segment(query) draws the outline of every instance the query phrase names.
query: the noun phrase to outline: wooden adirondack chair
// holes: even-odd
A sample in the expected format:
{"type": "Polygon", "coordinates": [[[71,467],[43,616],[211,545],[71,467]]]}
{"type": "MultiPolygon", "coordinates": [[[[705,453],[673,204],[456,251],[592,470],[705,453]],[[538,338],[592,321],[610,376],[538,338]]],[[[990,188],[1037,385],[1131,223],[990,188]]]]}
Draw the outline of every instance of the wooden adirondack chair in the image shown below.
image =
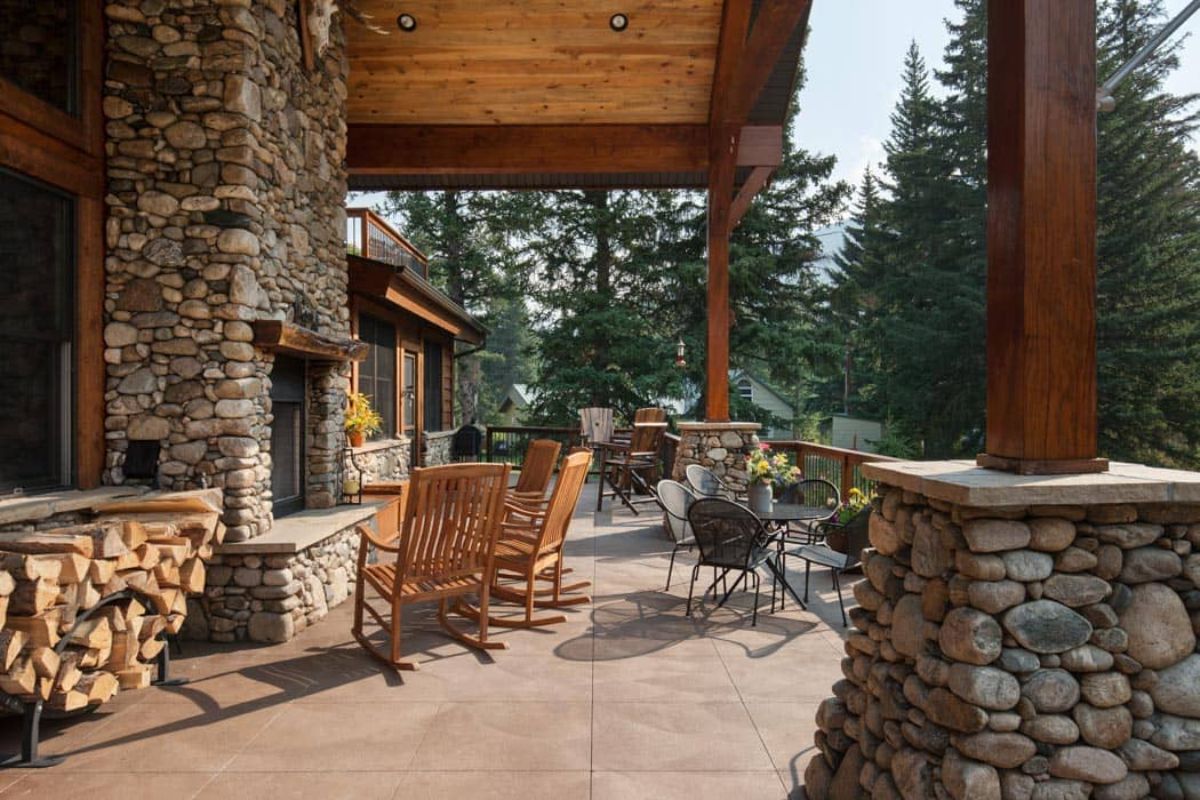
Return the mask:
{"type": "Polygon", "coordinates": [[[510,466],[506,464],[456,464],[413,470],[403,513],[399,540],[385,541],[364,525],[359,525],[360,541],[352,634],[369,653],[397,669],[416,670],[417,664],[401,660],[402,609],[408,604],[438,601],[438,620],[448,635],[478,649],[506,649],[508,644],[487,640],[489,596],[495,573],[494,554],[503,516],[510,466]],[[463,613],[463,596],[477,594],[482,615],[467,614],[479,621],[478,637],[460,631],[448,620],[448,610],[463,613]],[[391,647],[387,653],[373,645],[363,633],[364,609],[387,631],[391,647]],[[369,584],[390,607],[381,613],[366,602],[365,590],[369,584]],[[379,563],[367,564],[367,555],[372,544],[381,556],[379,563]]]}
{"type": "Polygon", "coordinates": [[[591,446],[596,447],[599,443],[611,440],[614,434],[614,413],[612,408],[591,407],[580,409],[581,431],[585,441],[591,446]]]}
{"type": "Polygon", "coordinates": [[[532,627],[561,623],[567,618],[562,615],[534,617],[534,608],[554,608],[591,602],[587,595],[562,596],[587,587],[591,582],[583,581],[566,586],[562,585],[563,565],[562,552],[569,526],[591,464],[591,453],[587,451],[570,454],[564,461],[550,499],[538,504],[526,504],[510,499],[508,505],[515,513],[510,514],[503,526],[502,536],[496,547],[496,576],[514,578],[524,581],[524,587],[496,583],[491,590],[495,597],[524,605],[525,613],[522,619],[491,618],[490,622],[495,625],[509,627],[532,627]],[[538,580],[551,582],[551,587],[538,589],[538,580]]]}
{"type": "Polygon", "coordinates": [[[544,498],[555,468],[562,445],[557,441],[546,439],[539,439],[531,442],[526,450],[516,486],[510,493],[510,498],[540,500],[544,498]]]}

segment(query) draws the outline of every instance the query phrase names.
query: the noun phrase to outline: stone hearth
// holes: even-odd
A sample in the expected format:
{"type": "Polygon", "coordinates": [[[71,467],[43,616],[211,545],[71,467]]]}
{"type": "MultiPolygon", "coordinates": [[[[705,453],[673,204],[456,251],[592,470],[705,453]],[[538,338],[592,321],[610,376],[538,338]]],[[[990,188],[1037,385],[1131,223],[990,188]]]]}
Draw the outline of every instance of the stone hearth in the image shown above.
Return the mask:
{"type": "Polygon", "coordinates": [[[1200,656],[1196,652],[1200,600],[1200,475],[1117,464],[1105,475],[1026,478],[978,469],[965,462],[873,464],[865,472],[882,483],[860,584],[840,680],[817,713],[819,751],[806,772],[809,798],[954,798],[958,800],[1200,798],[1200,656]]]}

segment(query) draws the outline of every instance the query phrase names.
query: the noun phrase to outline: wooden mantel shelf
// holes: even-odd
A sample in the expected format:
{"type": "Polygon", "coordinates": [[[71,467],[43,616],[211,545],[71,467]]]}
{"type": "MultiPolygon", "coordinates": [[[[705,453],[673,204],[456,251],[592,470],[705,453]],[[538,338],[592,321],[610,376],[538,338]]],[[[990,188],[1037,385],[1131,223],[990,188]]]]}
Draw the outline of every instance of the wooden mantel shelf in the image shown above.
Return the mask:
{"type": "Polygon", "coordinates": [[[304,359],[334,361],[361,361],[367,356],[368,344],[350,338],[325,335],[286,321],[276,320],[259,320],[253,322],[254,342],[256,346],[304,359]]]}

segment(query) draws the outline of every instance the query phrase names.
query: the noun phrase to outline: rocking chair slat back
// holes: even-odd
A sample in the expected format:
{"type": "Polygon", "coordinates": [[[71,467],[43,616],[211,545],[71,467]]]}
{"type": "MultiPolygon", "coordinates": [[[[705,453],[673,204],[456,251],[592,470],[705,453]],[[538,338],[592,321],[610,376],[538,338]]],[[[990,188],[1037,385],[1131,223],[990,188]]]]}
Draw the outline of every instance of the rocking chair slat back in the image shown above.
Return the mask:
{"type": "Polygon", "coordinates": [[[561,443],[547,439],[538,439],[531,442],[526,451],[514,493],[535,493],[544,495],[548,487],[561,450],[561,443]]]}
{"type": "Polygon", "coordinates": [[[580,452],[568,456],[564,461],[558,476],[541,533],[538,551],[542,552],[557,549],[564,541],[590,467],[592,457],[590,452],[580,452]]]}
{"type": "Polygon", "coordinates": [[[403,524],[398,568],[396,573],[397,587],[403,582],[428,578],[441,578],[477,573],[485,567],[499,533],[510,467],[506,464],[457,464],[444,466],[414,469],[403,524]]]}

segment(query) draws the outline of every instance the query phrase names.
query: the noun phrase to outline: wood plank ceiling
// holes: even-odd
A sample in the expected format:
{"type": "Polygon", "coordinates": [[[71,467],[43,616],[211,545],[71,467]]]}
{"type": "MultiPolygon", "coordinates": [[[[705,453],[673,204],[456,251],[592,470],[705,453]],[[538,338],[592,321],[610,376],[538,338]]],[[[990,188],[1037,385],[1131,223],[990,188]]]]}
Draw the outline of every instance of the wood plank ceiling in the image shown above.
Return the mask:
{"type": "Polygon", "coordinates": [[[351,19],[346,20],[350,57],[349,123],[405,123],[471,125],[699,123],[707,120],[723,0],[357,0],[356,6],[389,34],[384,36],[351,19]],[[418,22],[413,32],[402,32],[395,21],[400,14],[409,14],[418,22]],[[610,27],[610,19],[617,13],[628,15],[628,27],[619,33],[610,27]]]}

